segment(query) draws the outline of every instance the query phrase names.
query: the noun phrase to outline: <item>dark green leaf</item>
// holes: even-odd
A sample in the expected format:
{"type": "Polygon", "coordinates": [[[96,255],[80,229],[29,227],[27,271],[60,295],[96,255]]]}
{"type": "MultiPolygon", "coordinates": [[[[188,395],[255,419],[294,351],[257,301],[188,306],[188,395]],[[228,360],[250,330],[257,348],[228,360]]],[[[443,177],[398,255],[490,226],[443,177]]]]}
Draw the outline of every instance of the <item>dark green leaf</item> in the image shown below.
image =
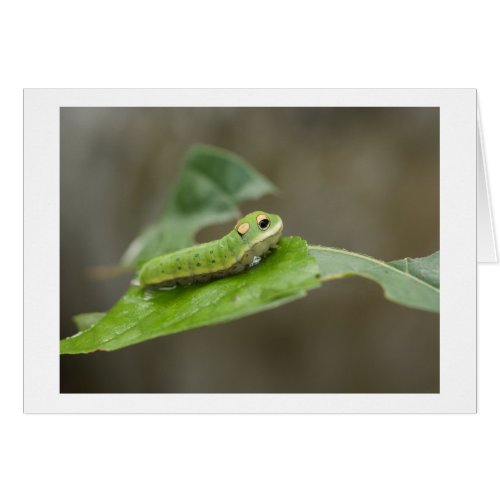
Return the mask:
{"type": "Polygon", "coordinates": [[[206,145],[194,145],[187,153],[181,173],[170,194],[165,211],[159,220],[145,229],[131,244],[122,259],[122,264],[141,263],[154,256],[164,253],[168,253],[195,244],[194,236],[201,229],[207,226],[237,219],[241,214],[237,205],[245,200],[254,199],[276,191],[275,186],[240,157],[228,151],[206,145]]]}
{"type": "Polygon", "coordinates": [[[406,259],[388,264],[370,257],[344,250],[319,246],[309,246],[309,253],[317,259],[321,274],[321,282],[351,276],[361,276],[377,282],[384,290],[384,294],[387,299],[402,305],[434,312],[439,312],[440,299],[439,295],[439,252],[423,259],[406,259]]]}
{"type": "Polygon", "coordinates": [[[74,336],[61,341],[61,354],[85,353],[97,350],[114,350],[157,337],[239,318],[275,307],[304,296],[308,290],[319,287],[319,270],[315,259],[308,255],[306,242],[298,237],[288,237],[281,239],[277,250],[255,267],[243,273],[206,283],[177,288],[167,291],[144,291],[137,287],[130,288],[114,307],[96,324],[74,336]]]}
{"type": "Polygon", "coordinates": [[[440,257],[440,253],[439,251],[423,258],[407,258],[400,260],[389,262],[390,265],[407,273],[419,278],[424,281],[439,289],[440,285],[440,275],[439,271],[440,257]]]}

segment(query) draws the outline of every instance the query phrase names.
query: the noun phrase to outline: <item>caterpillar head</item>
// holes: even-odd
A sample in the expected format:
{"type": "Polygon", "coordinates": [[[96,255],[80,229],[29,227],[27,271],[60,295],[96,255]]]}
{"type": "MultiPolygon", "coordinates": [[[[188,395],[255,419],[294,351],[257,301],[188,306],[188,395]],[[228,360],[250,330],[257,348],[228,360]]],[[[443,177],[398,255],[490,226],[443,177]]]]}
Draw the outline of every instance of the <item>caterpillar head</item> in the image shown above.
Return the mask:
{"type": "Polygon", "coordinates": [[[277,215],[268,213],[261,211],[256,211],[247,215],[238,221],[234,229],[242,240],[251,246],[253,255],[260,257],[266,253],[271,248],[275,247],[283,231],[283,224],[281,218],[277,215]]]}

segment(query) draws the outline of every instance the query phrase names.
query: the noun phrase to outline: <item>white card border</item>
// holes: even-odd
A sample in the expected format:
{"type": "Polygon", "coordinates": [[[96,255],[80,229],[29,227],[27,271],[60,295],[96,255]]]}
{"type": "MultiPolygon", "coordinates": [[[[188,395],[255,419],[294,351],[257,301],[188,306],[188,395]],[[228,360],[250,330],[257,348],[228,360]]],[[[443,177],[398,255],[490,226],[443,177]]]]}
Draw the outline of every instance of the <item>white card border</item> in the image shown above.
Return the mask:
{"type": "Polygon", "coordinates": [[[476,89],[26,89],[24,93],[24,412],[29,413],[474,413],[476,409],[476,89]],[[59,394],[59,108],[66,106],[122,107],[203,106],[319,106],[388,107],[440,106],[440,169],[441,311],[440,320],[440,394],[59,394]]]}

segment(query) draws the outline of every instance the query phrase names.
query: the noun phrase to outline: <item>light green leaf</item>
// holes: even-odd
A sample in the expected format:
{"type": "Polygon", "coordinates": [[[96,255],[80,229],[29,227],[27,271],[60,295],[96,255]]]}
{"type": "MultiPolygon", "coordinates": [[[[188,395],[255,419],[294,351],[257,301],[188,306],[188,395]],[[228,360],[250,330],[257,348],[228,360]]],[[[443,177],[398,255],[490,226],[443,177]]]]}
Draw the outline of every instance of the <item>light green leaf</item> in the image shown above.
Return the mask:
{"type": "Polygon", "coordinates": [[[111,351],[161,336],[235,319],[276,307],[306,295],[307,291],[319,286],[319,271],[316,259],[309,255],[306,242],[298,237],[289,237],[281,239],[277,250],[255,267],[243,273],[206,283],[177,288],[167,291],[144,291],[137,287],[131,287],[112,309],[96,324],[74,336],[62,340],[60,348],[61,354],[87,353],[97,350],[111,351]]]}
{"type": "Polygon", "coordinates": [[[152,257],[190,246],[195,244],[194,236],[201,229],[208,226],[234,220],[241,216],[238,204],[244,201],[257,198],[276,191],[275,186],[240,157],[228,151],[208,145],[195,145],[188,149],[180,175],[172,189],[164,212],[159,220],[149,226],[132,242],[122,258],[122,265],[140,264],[152,257]]]}
{"type": "Polygon", "coordinates": [[[383,288],[385,297],[389,300],[406,306],[439,313],[440,298],[439,287],[439,253],[420,259],[405,259],[388,263],[363,255],[344,250],[313,245],[309,247],[309,253],[317,259],[321,274],[321,281],[333,280],[350,276],[361,276],[375,281],[383,288]]]}

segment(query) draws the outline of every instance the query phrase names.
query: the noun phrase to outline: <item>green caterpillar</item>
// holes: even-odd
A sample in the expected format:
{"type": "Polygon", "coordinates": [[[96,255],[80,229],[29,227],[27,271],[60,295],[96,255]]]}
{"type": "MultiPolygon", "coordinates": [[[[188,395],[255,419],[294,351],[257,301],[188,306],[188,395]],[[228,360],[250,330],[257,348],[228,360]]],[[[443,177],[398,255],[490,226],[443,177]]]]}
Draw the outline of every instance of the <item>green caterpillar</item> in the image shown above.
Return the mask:
{"type": "Polygon", "coordinates": [[[141,287],[172,287],[176,285],[188,286],[196,282],[201,283],[239,273],[254,265],[272,249],[276,247],[283,230],[283,223],[279,216],[259,211],[251,213],[239,220],[233,230],[220,239],[156,257],[146,262],[140,270],[138,276],[138,282],[141,287]]]}

